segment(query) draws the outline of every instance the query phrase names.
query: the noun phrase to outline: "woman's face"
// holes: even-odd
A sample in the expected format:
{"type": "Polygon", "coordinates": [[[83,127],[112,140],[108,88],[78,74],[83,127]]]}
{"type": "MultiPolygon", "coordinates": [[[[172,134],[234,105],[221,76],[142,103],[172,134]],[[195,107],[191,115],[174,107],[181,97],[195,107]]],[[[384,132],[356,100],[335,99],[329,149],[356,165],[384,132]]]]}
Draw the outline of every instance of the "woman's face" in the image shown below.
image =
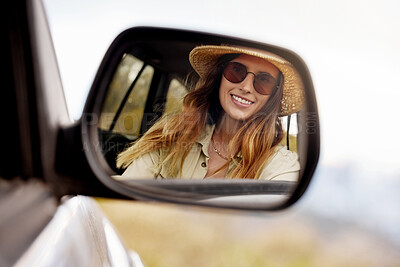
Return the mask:
{"type": "MultiPolygon", "coordinates": [[[[254,75],[248,73],[245,79],[242,82],[236,83],[229,82],[222,74],[222,78],[219,93],[220,103],[226,114],[235,120],[246,120],[261,109],[267,102],[270,96],[271,95],[262,95],[255,90],[253,86],[254,75]]],[[[246,66],[247,72],[251,72],[255,74],[264,73],[268,73],[277,80],[278,78],[279,70],[272,64],[262,59],[247,55],[241,55],[231,62],[238,62],[246,66]]]]}

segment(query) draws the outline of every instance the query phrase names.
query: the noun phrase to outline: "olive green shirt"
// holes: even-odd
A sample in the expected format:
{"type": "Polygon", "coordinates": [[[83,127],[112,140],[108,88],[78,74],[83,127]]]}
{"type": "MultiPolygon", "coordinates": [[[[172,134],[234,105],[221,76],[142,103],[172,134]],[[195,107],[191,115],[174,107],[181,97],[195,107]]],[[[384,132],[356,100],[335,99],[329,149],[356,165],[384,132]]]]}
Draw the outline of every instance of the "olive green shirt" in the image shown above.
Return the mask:
{"type": "MultiPolygon", "coordinates": [[[[276,180],[297,181],[300,168],[297,153],[290,151],[283,145],[278,145],[275,149],[274,153],[269,159],[265,165],[259,179],[268,180],[276,180]]],[[[182,171],[182,177],[186,179],[203,179],[207,173],[209,156],[208,150],[211,140],[215,125],[206,125],[195,144],[192,147],[184,161],[182,171]]],[[[165,157],[162,150],[155,150],[144,155],[132,163],[121,176],[113,177],[119,180],[144,179],[167,178],[166,171],[166,166],[160,166],[161,159],[165,157]]],[[[240,157],[232,161],[228,169],[228,175],[235,165],[235,160],[240,160],[240,157]]]]}

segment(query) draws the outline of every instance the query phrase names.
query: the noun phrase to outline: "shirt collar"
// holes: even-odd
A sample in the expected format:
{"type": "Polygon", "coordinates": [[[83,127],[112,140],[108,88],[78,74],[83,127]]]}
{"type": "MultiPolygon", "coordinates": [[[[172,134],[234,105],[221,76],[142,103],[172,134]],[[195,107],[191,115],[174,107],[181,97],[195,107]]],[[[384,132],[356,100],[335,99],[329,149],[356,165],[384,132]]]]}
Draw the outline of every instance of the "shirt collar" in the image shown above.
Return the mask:
{"type": "Polygon", "coordinates": [[[206,157],[209,157],[208,150],[209,145],[211,141],[212,136],[215,128],[215,124],[209,125],[210,124],[206,124],[206,125],[202,131],[197,141],[202,147],[202,150],[206,157]]]}
{"type": "MultiPolygon", "coordinates": [[[[205,127],[202,131],[197,141],[202,147],[202,150],[206,157],[209,157],[208,150],[209,145],[211,141],[212,136],[215,128],[215,124],[210,125],[208,124],[207,123],[205,127]]],[[[237,158],[241,159],[242,155],[241,151],[239,151],[239,152],[236,158],[237,158]]]]}

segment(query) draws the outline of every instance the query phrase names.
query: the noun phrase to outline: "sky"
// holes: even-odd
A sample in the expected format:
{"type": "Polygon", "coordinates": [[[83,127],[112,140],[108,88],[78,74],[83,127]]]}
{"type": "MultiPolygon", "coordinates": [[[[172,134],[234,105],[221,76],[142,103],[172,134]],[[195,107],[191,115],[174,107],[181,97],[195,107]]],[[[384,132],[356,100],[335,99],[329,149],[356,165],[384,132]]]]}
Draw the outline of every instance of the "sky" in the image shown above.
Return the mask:
{"type": "Polygon", "coordinates": [[[115,37],[125,29],[135,26],[157,26],[196,30],[224,34],[263,42],[284,47],[293,51],[302,57],[309,68],[313,81],[318,102],[321,126],[321,163],[327,165],[336,165],[353,163],[359,166],[367,166],[372,171],[384,172],[393,175],[400,174],[400,144],[398,136],[400,132],[400,123],[397,115],[400,104],[400,88],[398,79],[400,71],[400,18],[397,13],[400,8],[400,2],[395,0],[371,1],[313,1],[309,0],[295,1],[242,1],[230,0],[225,2],[212,0],[200,1],[180,1],[76,0],[63,1],[59,0],[44,0],[57,55],[68,107],[72,118],[79,119],[89,90],[95,74],[104,54],[115,37]]]}

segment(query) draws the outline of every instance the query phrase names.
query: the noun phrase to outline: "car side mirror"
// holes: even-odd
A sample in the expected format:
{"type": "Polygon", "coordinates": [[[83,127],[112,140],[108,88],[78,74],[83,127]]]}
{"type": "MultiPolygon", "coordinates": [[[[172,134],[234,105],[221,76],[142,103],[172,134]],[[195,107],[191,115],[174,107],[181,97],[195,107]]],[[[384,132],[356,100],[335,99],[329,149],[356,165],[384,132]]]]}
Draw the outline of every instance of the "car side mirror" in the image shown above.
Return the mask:
{"type": "MultiPolygon", "coordinates": [[[[292,51],[272,45],[226,36],[184,30],[142,27],[127,30],[119,35],[111,45],[101,64],[88,97],[81,122],[82,140],[86,158],[94,174],[105,186],[128,198],[165,201],[177,203],[250,210],[272,210],[279,209],[292,205],[302,196],[309,184],[318,162],[320,146],[318,109],[310,73],[302,59],[292,51]],[[123,175],[126,170],[117,167],[116,161],[121,152],[129,148],[149,131],[159,119],[179,113],[182,109],[182,100],[191,89],[187,87],[188,79],[193,85],[200,77],[193,69],[189,61],[189,54],[193,48],[203,45],[222,45],[237,47],[245,47],[250,49],[266,51],[288,61],[297,72],[302,84],[302,106],[292,114],[280,114],[279,119],[282,129],[282,139],[277,145],[283,155],[277,165],[286,165],[290,157],[296,156],[298,167],[295,179],[282,179],[249,177],[253,179],[188,179],[191,177],[177,176],[164,177],[160,172],[155,176],[130,178],[123,175]]],[[[266,164],[271,161],[272,154],[266,164]]],[[[167,167],[163,164],[160,169],[167,167]]]]}

